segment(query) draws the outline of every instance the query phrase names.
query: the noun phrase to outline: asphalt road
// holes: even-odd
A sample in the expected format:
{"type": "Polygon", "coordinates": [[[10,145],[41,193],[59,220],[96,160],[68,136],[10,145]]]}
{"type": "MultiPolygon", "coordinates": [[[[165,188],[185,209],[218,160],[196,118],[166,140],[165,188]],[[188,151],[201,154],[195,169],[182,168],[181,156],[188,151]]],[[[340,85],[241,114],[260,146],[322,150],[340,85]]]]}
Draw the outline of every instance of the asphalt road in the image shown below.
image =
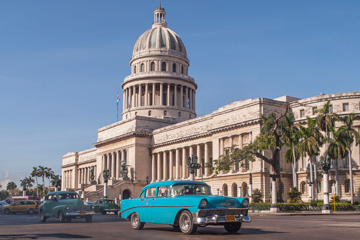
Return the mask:
{"type": "Polygon", "coordinates": [[[257,216],[252,216],[252,222],[248,224],[243,224],[242,229],[236,234],[228,234],[222,226],[216,226],[201,228],[193,235],[185,235],[180,232],[176,232],[171,226],[147,223],[143,230],[133,230],[130,225],[130,222],[120,219],[115,215],[94,215],[92,223],[86,223],[84,219],[76,219],[69,223],[59,223],[57,219],[47,219],[46,223],[41,223],[37,215],[24,214],[8,215],[0,213],[0,239],[66,239],[147,239],[226,239],[275,239],[279,240],[308,239],[360,239],[360,215],[346,215],[280,216],[269,215],[257,216]]]}

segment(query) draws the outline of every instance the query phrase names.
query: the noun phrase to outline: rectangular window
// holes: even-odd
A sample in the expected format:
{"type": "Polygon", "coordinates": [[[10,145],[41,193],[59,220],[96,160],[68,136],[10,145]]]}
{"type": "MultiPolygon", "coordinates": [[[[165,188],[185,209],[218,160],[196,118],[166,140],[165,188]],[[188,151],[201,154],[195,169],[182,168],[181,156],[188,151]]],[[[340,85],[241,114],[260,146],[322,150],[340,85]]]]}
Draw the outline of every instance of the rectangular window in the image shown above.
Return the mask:
{"type": "Polygon", "coordinates": [[[155,195],[156,187],[151,187],[153,188],[149,188],[146,190],[145,197],[147,198],[151,198],[155,197],[155,195]]]}
{"type": "Polygon", "coordinates": [[[317,107],[313,107],[312,111],[313,109],[313,114],[314,116],[317,112],[317,107]]]}
{"type": "Polygon", "coordinates": [[[343,111],[349,111],[349,103],[343,103],[343,111]]]}
{"type": "Polygon", "coordinates": [[[157,197],[167,197],[169,192],[169,186],[160,186],[162,187],[158,187],[157,197]]]}
{"type": "Polygon", "coordinates": [[[300,117],[304,117],[305,115],[305,110],[303,109],[301,110],[300,111],[300,117]]]}
{"type": "Polygon", "coordinates": [[[333,113],[333,105],[329,105],[329,112],[332,113],[333,113]]]}
{"type": "Polygon", "coordinates": [[[344,163],[344,167],[347,168],[349,167],[349,156],[346,156],[344,163]]]}

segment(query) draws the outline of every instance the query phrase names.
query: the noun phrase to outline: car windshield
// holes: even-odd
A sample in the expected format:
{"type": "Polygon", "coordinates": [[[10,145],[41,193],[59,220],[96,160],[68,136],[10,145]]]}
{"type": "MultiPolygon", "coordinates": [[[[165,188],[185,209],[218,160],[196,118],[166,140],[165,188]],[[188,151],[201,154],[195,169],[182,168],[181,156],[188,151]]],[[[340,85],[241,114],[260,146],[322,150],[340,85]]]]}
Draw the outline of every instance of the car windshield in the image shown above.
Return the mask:
{"type": "Polygon", "coordinates": [[[194,195],[211,195],[211,193],[208,185],[204,184],[175,184],[177,185],[173,185],[171,189],[171,196],[194,195]]]}
{"type": "Polygon", "coordinates": [[[62,193],[64,194],[59,194],[59,200],[68,199],[79,199],[79,195],[75,193],[62,193]]]}
{"type": "Polygon", "coordinates": [[[104,203],[109,204],[114,204],[114,201],[112,200],[105,200],[104,203]]]}

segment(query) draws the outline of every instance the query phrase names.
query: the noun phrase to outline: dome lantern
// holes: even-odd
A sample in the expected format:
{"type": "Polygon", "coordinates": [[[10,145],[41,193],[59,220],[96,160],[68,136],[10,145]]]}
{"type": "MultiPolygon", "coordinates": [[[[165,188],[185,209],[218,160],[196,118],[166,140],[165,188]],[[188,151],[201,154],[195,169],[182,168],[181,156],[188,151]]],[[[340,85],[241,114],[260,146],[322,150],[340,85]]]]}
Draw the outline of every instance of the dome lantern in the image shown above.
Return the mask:
{"type": "Polygon", "coordinates": [[[160,0],[159,6],[155,9],[154,14],[154,20],[153,27],[158,26],[162,26],[167,27],[167,24],[165,18],[166,14],[165,9],[161,6],[161,2],[160,0]]]}

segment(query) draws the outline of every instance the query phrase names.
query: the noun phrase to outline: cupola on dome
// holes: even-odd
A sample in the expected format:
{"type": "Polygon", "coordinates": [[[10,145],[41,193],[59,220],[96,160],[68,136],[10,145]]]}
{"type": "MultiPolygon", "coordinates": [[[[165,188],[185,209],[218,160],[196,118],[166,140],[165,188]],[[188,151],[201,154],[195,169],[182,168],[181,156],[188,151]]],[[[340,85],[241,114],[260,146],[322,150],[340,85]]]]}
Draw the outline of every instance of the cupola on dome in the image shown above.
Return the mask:
{"type": "Polygon", "coordinates": [[[173,31],[168,28],[165,19],[166,14],[165,10],[162,6],[158,6],[154,12],[154,22],[152,28],[143,33],[138,39],[135,44],[133,52],[132,60],[142,57],[152,55],[159,55],[157,54],[166,55],[172,55],[183,59],[188,61],[185,47],[180,37],[173,31]]]}

